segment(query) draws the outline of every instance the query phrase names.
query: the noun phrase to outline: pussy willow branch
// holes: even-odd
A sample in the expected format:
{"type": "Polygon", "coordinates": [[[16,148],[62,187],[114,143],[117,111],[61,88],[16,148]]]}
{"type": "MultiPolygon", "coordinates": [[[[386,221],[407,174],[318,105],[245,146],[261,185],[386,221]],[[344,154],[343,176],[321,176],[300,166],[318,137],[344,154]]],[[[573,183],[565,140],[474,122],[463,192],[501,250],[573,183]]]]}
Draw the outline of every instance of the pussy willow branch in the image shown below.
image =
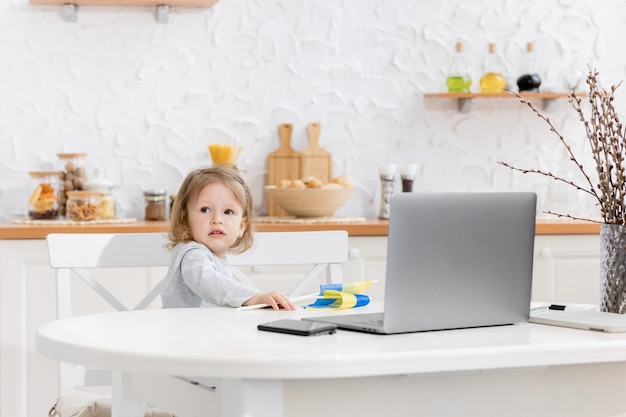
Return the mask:
{"type": "MultiPolygon", "coordinates": [[[[519,94],[515,93],[522,103],[527,105],[533,112],[549,126],[550,131],[555,134],[566,149],[571,161],[575,163],[578,169],[582,174],[586,180],[589,186],[588,190],[569,181],[565,181],[565,182],[589,193],[599,200],[599,198],[591,180],[585,171],[583,165],[579,163],[571,149],[570,145],[566,141],[564,137],[557,130],[552,123],[550,119],[545,116],[535,108],[533,104],[522,98],[519,94]]],[[[551,173],[547,176],[555,177],[551,173]]],[[[573,92],[571,95],[575,95],[573,92]]]]}
{"type": "Polygon", "coordinates": [[[574,220],[578,220],[596,223],[603,223],[602,221],[574,216],[568,214],[564,214],[553,212],[550,210],[545,210],[544,213],[556,216],[560,218],[563,217],[568,218],[574,220]]]}
{"type": "Polygon", "coordinates": [[[612,86],[610,92],[600,88],[598,80],[598,71],[590,71],[586,81],[589,86],[589,101],[591,105],[591,113],[589,122],[584,116],[579,98],[570,97],[570,102],[578,114],[580,119],[584,124],[588,141],[590,145],[598,176],[599,201],[603,217],[607,223],[613,223],[622,224],[626,223],[626,213],[624,209],[624,199],[626,195],[624,158],[626,141],[623,127],[613,105],[614,92],[620,85],[612,86]]]}
{"type": "Polygon", "coordinates": [[[528,173],[534,173],[542,175],[550,178],[558,182],[562,182],[567,184],[579,190],[589,194],[594,197],[597,196],[589,190],[581,187],[571,181],[556,175],[551,172],[548,172],[536,169],[523,169],[515,167],[503,161],[498,161],[498,163],[504,166],[513,170],[521,172],[525,174],[528,173]]]}
{"type": "MultiPolygon", "coordinates": [[[[510,169],[524,173],[534,173],[542,175],[550,178],[558,182],[562,182],[577,189],[581,191],[589,194],[595,197],[595,195],[588,190],[581,187],[569,180],[560,177],[550,172],[546,172],[541,170],[529,169],[522,169],[512,166],[507,163],[502,161],[498,161],[498,163],[510,169]]],[[[561,213],[553,212],[549,210],[545,210],[544,213],[561,217],[569,218],[573,220],[580,220],[589,221],[597,223],[603,223],[598,221],[590,219],[573,216],[569,214],[565,214],[561,213]]]]}
{"type": "MultiPolygon", "coordinates": [[[[548,125],[550,131],[554,133],[566,149],[570,159],[585,178],[588,188],[549,172],[537,169],[521,169],[501,161],[499,163],[511,169],[525,173],[536,173],[566,184],[576,189],[589,194],[598,201],[604,222],[611,224],[626,224],[626,208],[624,207],[626,198],[626,167],[625,163],[626,147],[626,129],[621,123],[613,104],[614,94],[620,84],[612,86],[610,90],[603,89],[598,83],[598,71],[589,69],[589,73],[586,79],[589,89],[589,101],[591,108],[589,119],[585,115],[581,106],[582,100],[573,92],[568,95],[570,103],[583,123],[598,177],[598,184],[594,185],[583,166],[578,160],[564,137],[559,133],[550,120],[540,112],[530,103],[517,94],[518,99],[529,108],[548,125]]],[[[584,220],[568,214],[560,214],[547,211],[547,213],[563,217],[584,220]]]]}

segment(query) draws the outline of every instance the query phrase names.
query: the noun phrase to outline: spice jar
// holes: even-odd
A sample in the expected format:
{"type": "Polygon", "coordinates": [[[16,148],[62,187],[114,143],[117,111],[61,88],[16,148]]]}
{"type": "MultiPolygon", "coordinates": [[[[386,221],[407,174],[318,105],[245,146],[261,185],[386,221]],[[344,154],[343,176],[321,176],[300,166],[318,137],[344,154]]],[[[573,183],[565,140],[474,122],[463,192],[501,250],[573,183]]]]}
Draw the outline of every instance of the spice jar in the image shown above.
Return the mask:
{"type": "Polygon", "coordinates": [[[156,189],[154,190],[148,190],[144,191],[145,205],[145,220],[156,221],[162,221],[166,219],[166,190],[156,189]]]}
{"type": "Polygon", "coordinates": [[[97,192],[101,193],[101,202],[100,207],[101,219],[116,219],[116,202],[115,198],[111,193],[113,186],[113,182],[103,177],[100,170],[96,170],[95,176],[92,180],[87,180],[84,184],[84,190],[97,192]]]}
{"type": "Polygon", "coordinates": [[[67,191],[84,190],[84,183],[87,178],[86,172],[84,164],[86,153],[61,153],[56,156],[58,156],[60,163],[62,190],[60,194],[60,200],[61,214],[65,215],[66,202],[68,198],[67,191]]]}
{"type": "Polygon", "coordinates": [[[33,184],[31,194],[28,201],[28,215],[30,220],[53,220],[58,219],[60,214],[59,203],[60,173],[55,171],[40,171],[29,173],[33,184]]]}
{"type": "Polygon", "coordinates": [[[67,194],[68,199],[66,205],[66,217],[71,220],[76,221],[89,221],[101,219],[101,193],[92,191],[68,191],[67,194]]]}
{"type": "Polygon", "coordinates": [[[381,219],[389,219],[390,215],[390,210],[391,198],[394,191],[394,185],[396,166],[395,164],[387,164],[379,166],[380,179],[381,183],[381,200],[378,218],[381,219]]]}
{"type": "Polygon", "coordinates": [[[417,171],[417,164],[404,164],[401,168],[402,192],[412,192],[413,188],[413,184],[417,171]]]}

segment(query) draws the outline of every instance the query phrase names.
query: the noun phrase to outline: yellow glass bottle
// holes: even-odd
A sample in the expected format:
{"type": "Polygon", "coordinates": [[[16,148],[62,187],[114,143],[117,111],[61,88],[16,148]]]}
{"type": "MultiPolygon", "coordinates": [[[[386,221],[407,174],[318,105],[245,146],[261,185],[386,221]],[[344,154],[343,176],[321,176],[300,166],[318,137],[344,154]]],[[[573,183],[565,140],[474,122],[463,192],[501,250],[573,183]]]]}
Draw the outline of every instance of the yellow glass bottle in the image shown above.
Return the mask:
{"type": "Polygon", "coordinates": [[[494,43],[489,43],[489,53],[485,61],[484,68],[484,75],[480,80],[481,93],[502,93],[506,86],[506,80],[504,76],[505,68],[501,58],[496,52],[494,43]]]}

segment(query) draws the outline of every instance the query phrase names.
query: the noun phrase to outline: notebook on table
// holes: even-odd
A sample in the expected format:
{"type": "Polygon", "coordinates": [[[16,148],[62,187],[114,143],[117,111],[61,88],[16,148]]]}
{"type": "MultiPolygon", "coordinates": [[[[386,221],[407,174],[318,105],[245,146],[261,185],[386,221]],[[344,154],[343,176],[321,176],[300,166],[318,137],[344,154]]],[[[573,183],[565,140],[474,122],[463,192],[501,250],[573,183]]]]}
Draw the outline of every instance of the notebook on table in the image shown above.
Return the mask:
{"type": "Polygon", "coordinates": [[[620,314],[603,312],[591,309],[579,310],[562,310],[547,309],[543,310],[533,310],[530,314],[529,322],[548,325],[588,330],[600,331],[610,333],[621,333],[626,332],[626,315],[620,314]]]}
{"type": "Polygon", "coordinates": [[[384,313],[318,316],[305,319],[337,324],[338,328],[382,334],[388,334],[502,325],[528,321],[530,311],[536,206],[536,194],[523,192],[502,193],[400,193],[392,196],[388,236],[384,313]]]}

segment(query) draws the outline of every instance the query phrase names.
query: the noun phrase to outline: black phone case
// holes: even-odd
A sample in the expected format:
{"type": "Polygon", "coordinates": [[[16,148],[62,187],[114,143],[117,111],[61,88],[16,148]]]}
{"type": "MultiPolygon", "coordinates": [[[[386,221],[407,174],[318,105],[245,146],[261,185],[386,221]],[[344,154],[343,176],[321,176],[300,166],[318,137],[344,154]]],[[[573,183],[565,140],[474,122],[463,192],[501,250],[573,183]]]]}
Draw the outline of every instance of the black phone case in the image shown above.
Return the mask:
{"type": "Polygon", "coordinates": [[[333,324],[322,323],[320,322],[286,319],[270,322],[257,325],[258,330],[282,333],[303,336],[307,336],[328,334],[332,334],[336,332],[337,326],[333,324]]]}

